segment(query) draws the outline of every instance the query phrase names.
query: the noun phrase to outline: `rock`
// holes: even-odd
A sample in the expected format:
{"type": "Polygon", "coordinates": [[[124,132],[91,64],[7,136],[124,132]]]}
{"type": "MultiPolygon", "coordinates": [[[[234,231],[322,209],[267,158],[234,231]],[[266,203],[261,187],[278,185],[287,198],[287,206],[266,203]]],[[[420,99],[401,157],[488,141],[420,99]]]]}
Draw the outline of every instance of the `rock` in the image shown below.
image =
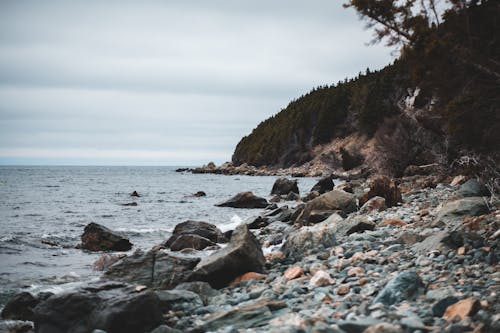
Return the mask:
{"type": "Polygon", "coordinates": [[[216,204],[216,206],[221,207],[246,208],[266,208],[269,204],[265,198],[257,197],[251,192],[241,192],[232,198],[222,203],[216,204]]]}
{"type": "Polygon", "coordinates": [[[205,197],[206,195],[207,194],[203,191],[199,191],[195,193],[191,196],[196,197],[205,197]]]}
{"type": "Polygon", "coordinates": [[[80,246],[82,248],[91,251],[129,251],[132,247],[132,243],[126,238],[118,234],[103,226],[96,223],[90,223],[84,228],[84,232],[81,237],[82,243],[80,246]]]}
{"type": "Polygon", "coordinates": [[[356,197],[352,194],[342,191],[336,190],[332,190],[310,201],[305,204],[304,209],[298,217],[296,221],[307,225],[309,221],[308,221],[312,211],[334,211],[339,210],[346,214],[353,212],[357,209],[356,197]]]}
{"type": "Polygon", "coordinates": [[[462,184],[456,192],[458,196],[465,197],[472,197],[489,196],[489,192],[485,185],[481,183],[476,179],[469,179],[469,180],[462,184]]]}
{"type": "Polygon", "coordinates": [[[228,310],[219,312],[209,316],[205,322],[201,327],[204,331],[216,331],[222,328],[231,326],[234,329],[242,329],[255,327],[257,328],[268,323],[270,319],[274,318],[281,311],[278,311],[287,307],[285,302],[281,301],[269,300],[263,299],[252,303],[236,306],[228,310]]]}
{"type": "Polygon", "coordinates": [[[245,282],[250,280],[254,280],[256,281],[265,279],[267,276],[267,275],[259,273],[253,272],[248,272],[236,277],[232,282],[231,280],[230,286],[234,286],[242,282],[245,282]]]}
{"type": "Polygon", "coordinates": [[[175,329],[172,328],[166,325],[161,325],[149,333],[183,333],[183,331],[175,329]]]}
{"type": "Polygon", "coordinates": [[[435,220],[446,224],[457,220],[461,220],[465,216],[476,216],[487,213],[489,210],[484,199],[481,197],[466,197],[468,198],[459,199],[454,201],[448,202],[440,209],[435,220]]]}
{"type": "Polygon", "coordinates": [[[315,192],[316,190],[319,194],[323,194],[330,191],[334,189],[334,183],[332,179],[332,175],[321,178],[311,189],[310,192],[315,192]]]}
{"type": "Polygon", "coordinates": [[[307,202],[312,200],[320,196],[320,193],[317,191],[313,191],[309,193],[303,198],[302,199],[303,202],[307,202]]]}
{"type": "Polygon", "coordinates": [[[100,255],[98,259],[93,263],[93,269],[99,271],[104,271],[106,270],[115,263],[127,256],[124,254],[113,254],[105,253],[100,255]]]}
{"type": "Polygon", "coordinates": [[[313,276],[310,281],[310,285],[314,287],[318,287],[331,285],[335,283],[335,279],[332,278],[329,273],[323,270],[318,270],[313,276]]]}
{"type": "Polygon", "coordinates": [[[281,249],[282,252],[288,257],[296,259],[300,259],[309,252],[314,251],[318,251],[323,249],[327,249],[337,244],[335,234],[336,229],[329,225],[328,220],[309,227],[303,227],[294,232],[290,233],[281,249]]]}
{"type": "Polygon", "coordinates": [[[337,323],[337,324],[341,330],[345,331],[347,333],[361,333],[367,329],[367,328],[381,323],[382,322],[378,320],[370,317],[361,317],[356,319],[348,320],[342,320],[337,323]]]}
{"type": "Polygon", "coordinates": [[[209,303],[210,299],[221,294],[218,290],[214,289],[206,282],[198,281],[193,282],[188,282],[182,283],[178,285],[173,289],[178,290],[185,290],[193,292],[199,295],[205,305],[209,303]]]}
{"type": "Polygon", "coordinates": [[[445,230],[441,230],[434,233],[430,236],[418,242],[418,238],[415,244],[407,243],[405,244],[412,245],[412,250],[417,253],[426,254],[432,251],[439,250],[443,244],[442,241],[448,234],[449,231],[445,230]]]}
{"type": "Polygon", "coordinates": [[[104,273],[103,278],[112,280],[123,281],[136,284],[144,285],[151,288],[160,289],[170,289],[183,282],[189,281],[192,275],[192,270],[200,260],[199,258],[180,254],[174,254],[163,251],[153,251],[143,252],[139,250],[133,254],[123,259],[111,266],[109,270],[104,273]]]}
{"type": "Polygon", "coordinates": [[[463,175],[457,175],[459,176],[455,176],[451,182],[450,185],[454,187],[463,184],[467,179],[467,177],[463,175]]]}
{"type": "Polygon", "coordinates": [[[341,296],[345,295],[349,293],[350,289],[349,285],[345,284],[341,284],[337,289],[337,294],[341,296]]]}
{"type": "Polygon", "coordinates": [[[225,286],[236,277],[244,273],[253,271],[260,273],[264,270],[265,261],[260,244],[253,234],[251,233],[246,225],[240,225],[235,230],[228,245],[224,248],[202,259],[193,270],[194,275],[196,280],[205,281],[215,288],[220,288],[225,286]]]}
{"type": "Polygon", "coordinates": [[[387,323],[381,323],[369,327],[364,330],[363,333],[402,333],[404,332],[401,326],[387,323]]]}
{"type": "Polygon", "coordinates": [[[465,318],[465,317],[474,315],[481,307],[480,303],[477,299],[473,298],[468,298],[459,301],[456,303],[449,306],[446,310],[443,316],[444,319],[451,320],[458,316],[461,319],[465,318]]]}
{"type": "Polygon", "coordinates": [[[130,203],[125,203],[121,205],[123,206],[131,206],[133,207],[138,206],[137,202],[128,202],[130,203]]]}
{"type": "Polygon", "coordinates": [[[128,332],[146,332],[158,327],[163,321],[158,298],[152,291],[136,292],[133,286],[121,283],[111,282],[104,283],[100,282],[88,285],[78,289],[54,295],[36,306],[34,310],[34,320],[37,333],[91,332],[95,329],[100,329],[109,333],[128,332]]]}
{"type": "Polygon", "coordinates": [[[386,210],[387,208],[385,198],[379,196],[375,196],[371,198],[360,208],[359,213],[362,214],[366,214],[371,212],[375,210],[380,212],[386,210]]]}
{"type": "Polygon", "coordinates": [[[130,195],[130,196],[135,197],[140,197],[140,196],[137,191],[134,190],[130,195]]]}
{"type": "Polygon", "coordinates": [[[272,188],[271,193],[271,194],[282,195],[287,195],[291,192],[295,192],[298,196],[299,192],[298,186],[297,184],[297,180],[290,180],[286,178],[278,178],[275,182],[272,188]]]}
{"type": "Polygon", "coordinates": [[[21,292],[10,299],[2,310],[1,315],[2,319],[9,319],[18,320],[33,321],[33,308],[38,304],[40,300],[31,294],[27,292],[21,292]]]}
{"type": "Polygon", "coordinates": [[[365,194],[359,204],[364,204],[370,199],[376,196],[385,197],[387,207],[391,207],[397,205],[397,203],[402,202],[402,198],[401,193],[398,187],[394,181],[385,176],[377,176],[369,181],[369,186],[370,190],[365,194]]]}
{"type": "Polygon", "coordinates": [[[244,221],[246,222],[244,222],[248,227],[250,229],[260,229],[266,227],[269,223],[269,219],[265,217],[261,216],[256,216],[258,217],[251,217],[244,221]]]}
{"type": "Polygon", "coordinates": [[[432,311],[434,316],[437,317],[442,317],[449,306],[458,302],[459,300],[457,297],[453,296],[449,296],[440,300],[432,306],[432,311]]]}
{"type": "Polygon", "coordinates": [[[166,247],[171,247],[180,238],[179,244],[177,243],[174,251],[178,251],[184,248],[193,248],[197,250],[200,250],[206,247],[214,245],[214,243],[223,243],[227,242],[227,238],[224,235],[221,230],[214,225],[206,222],[189,220],[178,224],[175,227],[171,237],[162,245],[166,247]]]}
{"type": "Polygon", "coordinates": [[[388,219],[384,219],[379,225],[380,226],[391,226],[400,227],[404,227],[407,225],[406,222],[402,221],[401,219],[395,218],[386,218],[388,219]]]}
{"type": "Polygon", "coordinates": [[[170,311],[183,311],[185,312],[194,310],[196,308],[201,307],[204,305],[202,300],[199,295],[193,292],[186,290],[160,290],[154,292],[158,297],[160,303],[160,307],[163,313],[170,311]]]}
{"type": "Polygon", "coordinates": [[[287,201],[295,201],[300,200],[300,197],[297,193],[293,192],[289,192],[285,199],[287,201]]]}
{"type": "Polygon", "coordinates": [[[413,271],[405,271],[400,273],[386,284],[386,285],[383,289],[377,296],[372,303],[377,303],[379,302],[387,305],[391,305],[404,300],[408,300],[418,293],[419,289],[424,286],[422,281],[417,273],[413,271]]]}
{"type": "Polygon", "coordinates": [[[286,279],[291,280],[298,278],[304,275],[304,270],[299,266],[291,266],[293,267],[289,267],[283,274],[286,279]]]}

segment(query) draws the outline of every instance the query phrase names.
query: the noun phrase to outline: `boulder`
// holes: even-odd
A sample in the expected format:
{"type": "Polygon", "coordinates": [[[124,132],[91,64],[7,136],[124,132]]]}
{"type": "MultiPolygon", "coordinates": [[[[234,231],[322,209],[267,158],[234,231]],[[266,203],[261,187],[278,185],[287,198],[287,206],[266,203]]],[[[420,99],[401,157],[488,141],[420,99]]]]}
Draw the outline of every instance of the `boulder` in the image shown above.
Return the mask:
{"type": "Polygon", "coordinates": [[[333,190],[324,194],[323,194],[316,198],[311,200],[306,203],[302,212],[297,218],[297,222],[307,225],[312,211],[334,211],[339,210],[346,214],[353,212],[357,209],[356,197],[352,194],[343,191],[337,190],[333,190]]]}
{"type": "Polygon", "coordinates": [[[220,288],[226,286],[236,277],[251,271],[261,273],[264,269],[265,261],[260,244],[253,234],[251,233],[246,225],[240,225],[235,230],[228,245],[224,248],[202,259],[193,270],[194,280],[205,281],[215,288],[220,288]]]}
{"type": "Polygon", "coordinates": [[[167,313],[169,311],[191,311],[195,309],[203,306],[203,302],[199,295],[193,292],[186,290],[160,290],[154,292],[158,296],[160,303],[160,307],[163,313],[167,313]]]}
{"type": "Polygon", "coordinates": [[[289,192],[285,199],[285,201],[297,201],[301,199],[299,195],[295,192],[289,192]]]}
{"type": "Polygon", "coordinates": [[[481,307],[479,300],[472,298],[468,298],[459,301],[447,307],[446,311],[443,315],[443,319],[452,320],[457,317],[460,319],[467,317],[473,316],[481,307]]]}
{"type": "Polygon", "coordinates": [[[38,298],[27,292],[21,292],[10,299],[2,310],[1,315],[2,319],[8,319],[29,321],[33,321],[33,308],[38,304],[40,300],[38,298]]]}
{"type": "Polygon", "coordinates": [[[386,202],[385,198],[378,196],[377,196],[370,198],[368,201],[363,204],[359,211],[360,214],[364,214],[369,213],[373,211],[377,211],[379,212],[383,211],[387,209],[386,202]]]}
{"type": "Polygon", "coordinates": [[[306,226],[302,227],[296,231],[289,234],[281,249],[282,252],[288,257],[295,259],[299,259],[311,252],[327,249],[337,244],[335,236],[336,229],[326,221],[325,221],[312,226],[306,226]]]}
{"type": "Polygon", "coordinates": [[[221,230],[214,225],[206,222],[189,220],[178,224],[175,227],[172,235],[162,246],[169,247],[174,251],[178,251],[187,248],[192,248],[198,250],[204,249],[206,247],[215,245],[215,243],[223,243],[227,242],[227,238],[224,235],[221,230]]]}
{"type": "Polygon", "coordinates": [[[212,288],[207,282],[199,281],[189,282],[182,283],[178,285],[173,289],[178,290],[185,290],[193,292],[197,294],[202,300],[205,305],[209,304],[211,298],[212,298],[221,294],[218,290],[212,288]]]}
{"type": "Polygon", "coordinates": [[[436,222],[447,224],[456,220],[462,220],[466,216],[478,216],[487,213],[489,210],[484,199],[481,197],[466,197],[468,198],[459,199],[454,201],[447,202],[443,206],[439,211],[436,217],[436,222]]]}
{"type": "Polygon", "coordinates": [[[104,279],[123,281],[131,283],[143,285],[157,289],[170,289],[181,283],[189,280],[192,275],[192,270],[200,260],[199,258],[187,255],[169,253],[165,251],[153,251],[143,252],[139,250],[133,254],[117,262],[108,269],[103,276],[104,279]]]}
{"type": "Polygon", "coordinates": [[[282,195],[287,195],[291,192],[293,192],[297,194],[299,194],[299,188],[298,190],[297,180],[290,180],[286,178],[278,178],[275,182],[272,188],[271,193],[271,194],[282,195]]]}
{"type": "Polygon", "coordinates": [[[266,208],[269,204],[265,198],[255,196],[252,192],[241,192],[232,198],[222,203],[216,204],[216,206],[221,207],[246,208],[266,208]]]}
{"type": "Polygon", "coordinates": [[[330,191],[334,189],[334,183],[332,179],[332,175],[321,178],[311,189],[310,192],[312,192],[316,191],[320,194],[323,194],[330,191]]]}
{"type": "Polygon", "coordinates": [[[134,190],[130,195],[130,196],[135,197],[140,197],[140,196],[137,191],[134,190]]]}
{"type": "Polygon", "coordinates": [[[385,198],[387,207],[391,207],[397,205],[397,203],[402,202],[402,198],[401,193],[396,183],[392,180],[385,176],[378,176],[370,180],[369,185],[369,190],[363,197],[360,202],[361,206],[365,203],[370,199],[376,196],[379,196],[385,198]]]}
{"type": "Polygon", "coordinates": [[[150,331],[162,324],[163,319],[158,297],[151,291],[137,292],[134,286],[115,282],[100,282],[85,286],[78,289],[54,295],[36,306],[34,310],[34,320],[36,332],[43,333],[90,332],[97,329],[103,330],[109,333],[134,332],[145,332],[150,331]]]}
{"type": "Polygon", "coordinates": [[[373,303],[382,303],[386,305],[391,305],[405,300],[409,300],[414,297],[418,293],[419,289],[425,287],[421,279],[418,274],[414,271],[403,271],[395,277],[389,281],[386,285],[373,301],[373,303]]]}
{"type": "Polygon", "coordinates": [[[90,223],[85,227],[84,232],[81,237],[82,242],[80,246],[82,248],[91,251],[129,251],[132,247],[132,243],[126,238],[115,232],[103,226],[96,223],[90,223]]]}
{"type": "Polygon", "coordinates": [[[462,184],[456,192],[458,196],[465,197],[471,197],[488,196],[489,192],[485,185],[481,183],[476,179],[469,179],[469,180],[462,184]]]}
{"type": "Polygon", "coordinates": [[[199,191],[195,193],[191,196],[196,197],[205,197],[206,195],[207,194],[203,191],[199,191]]]}

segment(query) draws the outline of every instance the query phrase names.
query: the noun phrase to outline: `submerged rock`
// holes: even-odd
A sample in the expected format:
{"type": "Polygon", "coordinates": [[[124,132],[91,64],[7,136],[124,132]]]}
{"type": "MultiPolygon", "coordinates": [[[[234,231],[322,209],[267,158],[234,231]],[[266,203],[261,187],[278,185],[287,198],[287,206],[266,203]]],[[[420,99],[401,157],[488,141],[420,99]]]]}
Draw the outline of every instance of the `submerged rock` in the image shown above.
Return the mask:
{"type": "Polygon", "coordinates": [[[231,237],[229,244],[224,248],[202,259],[193,270],[195,280],[205,281],[217,289],[225,286],[235,278],[247,272],[253,271],[260,273],[264,270],[265,261],[260,244],[253,234],[251,233],[246,225],[241,225],[236,228],[231,237]]]}
{"type": "Polygon", "coordinates": [[[82,242],[80,246],[82,248],[91,251],[129,251],[132,247],[132,243],[128,239],[113,231],[103,226],[96,223],[90,223],[85,227],[84,232],[81,237],[82,242]]]}
{"type": "Polygon", "coordinates": [[[100,283],[90,284],[84,287],[52,296],[34,308],[34,320],[37,333],[91,332],[98,329],[111,333],[136,332],[147,332],[159,326],[163,320],[158,297],[151,291],[137,292],[134,286],[115,282],[100,283]]]}
{"type": "Polygon", "coordinates": [[[271,192],[271,194],[282,195],[287,195],[291,192],[292,192],[298,195],[299,193],[298,185],[297,184],[297,180],[290,180],[286,178],[278,178],[273,185],[271,192]]]}
{"type": "Polygon", "coordinates": [[[215,205],[221,207],[245,208],[266,208],[269,204],[265,198],[255,196],[252,192],[242,192],[226,201],[215,205]]]}

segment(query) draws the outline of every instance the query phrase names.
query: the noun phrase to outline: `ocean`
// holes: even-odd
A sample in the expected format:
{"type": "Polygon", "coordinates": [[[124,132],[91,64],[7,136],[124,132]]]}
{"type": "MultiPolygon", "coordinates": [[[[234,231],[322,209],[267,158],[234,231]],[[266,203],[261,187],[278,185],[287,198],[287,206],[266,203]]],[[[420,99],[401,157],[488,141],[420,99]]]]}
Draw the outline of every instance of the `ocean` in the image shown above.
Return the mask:
{"type": "MultiPolygon", "coordinates": [[[[101,273],[93,270],[92,265],[100,254],[88,252],[75,248],[86,225],[92,221],[124,234],[134,245],[132,252],[139,248],[146,250],[166,240],[177,223],[189,220],[198,220],[213,223],[224,231],[233,228],[243,220],[262,211],[261,209],[238,209],[213,206],[219,202],[223,201],[242,191],[253,191],[256,195],[269,198],[272,185],[277,177],[267,176],[234,176],[182,173],[175,172],[176,167],[58,166],[1,166],[0,171],[0,309],[12,295],[21,291],[36,293],[42,291],[58,292],[99,277],[101,273]],[[191,195],[203,190],[208,196],[197,198],[191,195]],[[134,190],[139,193],[141,197],[130,197],[134,190]],[[123,206],[135,201],[138,206],[123,206]]],[[[312,178],[298,178],[301,194],[308,192],[317,180],[312,178]]]]}

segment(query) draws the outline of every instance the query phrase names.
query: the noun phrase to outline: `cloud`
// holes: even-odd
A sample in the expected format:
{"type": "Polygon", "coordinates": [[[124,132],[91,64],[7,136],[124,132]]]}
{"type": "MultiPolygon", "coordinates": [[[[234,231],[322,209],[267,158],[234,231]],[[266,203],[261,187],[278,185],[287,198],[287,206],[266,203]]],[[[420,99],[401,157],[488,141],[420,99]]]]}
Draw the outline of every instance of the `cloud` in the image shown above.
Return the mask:
{"type": "Polygon", "coordinates": [[[8,1],[0,2],[0,157],[8,161],[10,154],[36,160],[51,151],[59,151],[52,158],[68,156],[77,149],[91,152],[112,150],[120,153],[108,155],[118,159],[118,154],[127,159],[138,155],[136,150],[169,152],[170,156],[186,156],[172,151],[191,152],[192,160],[181,159],[184,163],[198,164],[206,160],[205,152],[212,152],[219,162],[229,159],[236,143],[261,121],[285,107],[290,101],[318,85],[331,84],[367,68],[379,68],[390,61],[389,49],[365,46],[370,37],[352,12],[342,9],[338,2],[326,0],[229,1],[8,1]]]}

